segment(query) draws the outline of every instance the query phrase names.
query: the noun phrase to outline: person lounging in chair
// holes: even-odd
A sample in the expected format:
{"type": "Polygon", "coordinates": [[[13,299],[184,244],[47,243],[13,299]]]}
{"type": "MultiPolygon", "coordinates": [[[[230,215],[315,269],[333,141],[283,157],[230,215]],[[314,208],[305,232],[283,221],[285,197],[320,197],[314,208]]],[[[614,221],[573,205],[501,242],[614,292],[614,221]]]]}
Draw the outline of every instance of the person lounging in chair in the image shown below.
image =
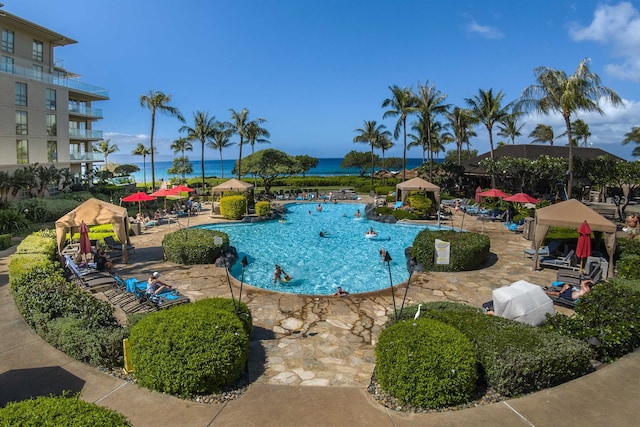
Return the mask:
{"type": "Polygon", "coordinates": [[[167,290],[173,288],[171,286],[159,280],[159,277],[162,275],[158,272],[153,272],[155,273],[151,274],[147,282],[146,294],[151,295],[157,295],[167,290]]]}
{"type": "Polygon", "coordinates": [[[560,291],[545,290],[545,293],[552,296],[556,296],[570,301],[575,301],[582,296],[591,291],[593,284],[592,280],[582,280],[580,283],[580,287],[574,287],[569,284],[565,283],[562,287],[560,291]]]}

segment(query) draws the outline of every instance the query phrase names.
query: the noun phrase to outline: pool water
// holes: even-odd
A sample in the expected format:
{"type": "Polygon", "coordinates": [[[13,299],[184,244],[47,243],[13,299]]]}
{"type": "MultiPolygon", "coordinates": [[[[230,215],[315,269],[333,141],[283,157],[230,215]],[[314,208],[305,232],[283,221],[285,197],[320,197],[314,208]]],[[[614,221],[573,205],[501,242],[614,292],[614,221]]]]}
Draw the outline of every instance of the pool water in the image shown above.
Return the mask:
{"type": "Polygon", "coordinates": [[[391,279],[395,285],[406,280],[410,277],[406,267],[405,248],[412,246],[416,235],[428,226],[399,224],[384,224],[364,219],[364,204],[340,203],[336,204],[322,203],[322,212],[317,211],[317,204],[294,204],[287,204],[286,220],[255,223],[203,225],[199,228],[223,231],[229,235],[230,245],[237,249],[240,258],[231,268],[231,274],[240,281],[242,274],[241,259],[246,255],[248,263],[244,270],[244,283],[268,290],[298,294],[331,295],[339,286],[351,293],[359,293],[379,290],[390,286],[390,274],[387,264],[381,261],[380,250],[382,246],[391,256],[391,279]],[[273,282],[274,265],[278,263],[293,280],[285,283],[273,282]],[[365,234],[371,226],[378,233],[375,238],[366,238],[365,234]],[[356,212],[359,208],[363,218],[356,218],[356,212]],[[319,236],[321,230],[327,237],[319,236]]]}

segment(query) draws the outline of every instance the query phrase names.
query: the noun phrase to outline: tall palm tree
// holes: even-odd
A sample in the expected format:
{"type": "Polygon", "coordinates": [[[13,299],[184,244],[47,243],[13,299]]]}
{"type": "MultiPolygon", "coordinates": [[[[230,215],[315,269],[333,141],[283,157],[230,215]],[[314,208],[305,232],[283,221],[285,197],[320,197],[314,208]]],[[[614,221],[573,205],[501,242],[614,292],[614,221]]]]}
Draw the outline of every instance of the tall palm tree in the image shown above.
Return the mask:
{"type": "Polygon", "coordinates": [[[185,151],[193,151],[193,144],[186,138],[182,137],[173,141],[170,147],[173,150],[174,154],[181,153],[181,158],[182,160],[180,164],[182,173],[182,181],[185,182],[186,178],[185,174],[186,170],[185,166],[187,159],[185,156],[185,151]]]}
{"type": "Polygon", "coordinates": [[[572,122],[572,131],[575,136],[575,140],[578,141],[582,140],[582,146],[587,147],[588,145],[588,138],[592,135],[590,131],[589,126],[583,119],[578,119],[572,122]]]}
{"type": "Polygon", "coordinates": [[[525,124],[519,125],[518,120],[521,114],[522,113],[517,112],[513,112],[508,114],[499,122],[498,127],[499,131],[498,131],[497,135],[502,136],[506,138],[510,138],[514,145],[516,137],[522,136],[521,131],[525,124]]]}
{"type": "Polygon", "coordinates": [[[403,130],[403,182],[406,178],[406,159],[407,143],[406,120],[409,115],[414,114],[418,111],[417,102],[416,98],[411,89],[406,87],[401,88],[396,85],[388,87],[392,93],[391,97],[384,100],[382,104],[382,108],[391,108],[383,113],[383,119],[389,117],[394,117],[398,116],[398,120],[394,129],[394,138],[398,139],[401,127],[403,130]]]}
{"type": "Polygon", "coordinates": [[[207,112],[197,111],[193,113],[194,127],[182,126],[179,131],[188,133],[186,139],[191,141],[199,140],[201,144],[201,167],[202,189],[204,192],[205,188],[205,166],[204,164],[205,160],[204,151],[206,143],[212,139],[216,121],[214,116],[209,117],[209,113],[207,112]]]}
{"type": "MultiPolygon", "coordinates": [[[[421,115],[421,121],[425,122],[424,128],[426,131],[426,140],[430,141],[434,140],[431,136],[432,122],[435,118],[437,116],[445,113],[449,107],[449,105],[444,103],[447,97],[447,95],[436,89],[435,83],[430,85],[428,80],[424,85],[419,84],[418,91],[416,98],[418,107],[421,115]]],[[[433,150],[429,150],[429,175],[431,181],[433,178],[433,150]]]]}
{"type": "Polygon", "coordinates": [[[505,95],[501,90],[494,95],[493,89],[485,90],[480,89],[478,94],[471,98],[464,99],[476,119],[480,122],[484,124],[489,134],[490,150],[491,158],[494,159],[494,150],[492,129],[495,123],[503,120],[508,113],[507,107],[503,107],[501,103],[505,95]]]}
{"type": "Polygon", "coordinates": [[[147,147],[145,147],[143,143],[138,143],[138,144],[134,150],[132,151],[132,155],[138,155],[143,156],[143,175],[144,183],[145,189],[147,185],[146,178],[146,156],[151,154],[151,149],[147,147]]]}
{"type": "Polygon", "coordinates": [[[614,106],[622,105],[622,100],[614,90],[601,85],[600,77],[589,69],[589,59],[585,58],[578,65],[574,73],[570,77],[563,71],[543,66],[533,69],[538,84],[526,86],[518,102],[518,108],[523,111],[535,111],[547,115],[552,112],[560,113],[565,122],[569,147],[567,196],[571,199],[573,179],[573,152],[571,122],[571,116],[580,111],[595,111],[604,114],[598,103],[602,99],[606,100],[614,106]]]}
{"type": "Polygon", "coordinates": [[[532,138],[531,143],[545,143],[549,142],[552,146],[555,138],[554,133],[552,126],[541,124],[537,124],[534,129],[528,136],[532,138]]]}
{"type": "Polygon", "coordinates": [[[103,169],[108,171],[108,155],[112,154],[119,151],[119,147],[115,144],[111,145],[109,140],[101,140],[98,144],[93,146],[93,151],[96,152],[102,153],[104,157],[104,165],[103,169]]]}
{"type": "Polygon", "coordinates": [[[446,113],[445,115],[449,123],[457,150],[458,165],[461,165],[461,156],[463,144],[467,143],[468,149],[470,144],[469,141],[470,137],[478,136],[472,127],[477,121],[472,114],[470,110],[455,106],[452,111],[446,113]]]}
{"type": "Polygon", "coordinates": [[[625,137],[622,142],[622,145],[627,145],[630,141],[638,145],[632,152],[633,157],[640,157],[640,126],[634,126],[631,131],[625,134],[625,137]]]}
{"type": "Polygon", "coordinates": [[[246,128],[247,128],[246,138],[251,147],[252,154],[254,154],[254,148],[256,143],[269,143],[271,142],[266,138],[270,138],[270,133],[259,125],[267,120],[262,119],[257,119],[248,123],[246,128]]]}
{"type": "MultiPolygon", "coordinates": [[[[249,130],[248,129],[250,121],[248,120],[249,113],[248,109],[244,108],[239,112],[233,109],[230,109],[231,113],[231,121],[229,124],[230,129],[232,129],[233,134],[237,134],[240,138],[239,144],[239,155],[237,169],[238,167],[238,179],[240,179],[242,175],[241,160],[242,162],[242,146],[247,142],[249,130]]],[[[260,118],[252,120],[258,124],[265,122],[266,119],[260,118]]]]}
{"type": "Polygon", "coordinates": [[[385,158],[385,151],[386,151],[393,147],[394,143],[391,139],[391,135],[389,131],[386,131],[379,135],[376,145],[375,149],[376,148],[380,149],[382,153],[382,169],[386,171],[385,158]]]}
{"type": "Polygon", "coordinates": [[[178,109],[168,104],[171,102],[171,97],[159,91],[149,91],[149,93],[140,96],[140,106],[148,108],[151,112],[150,152],[152,180],[152,191],[155,190],[155,171],[154,154],[155,152],[153,143],[154,139],[155,122],[156,112],[159,112],[176,118],[182,122],[186,121],[178,109]]]}
{"type": "Polygon", "coordinates": [[[387,127],[382,124],[378,125],[376,121],[364,121],[364,125],[363,128],[358,128],[353,131],[360,133],[353,138],[353,143],[369,143],[371,150],[371,185],[374,186],[374,148],[376,147],[381,134],[385,133],[390,136],[389,131],[383,130],[387,127]]]}
{"type": "Polygon", "coordinates": [[[228,123],[220,122],[216,122],[214,125],[214,130],[211,139],[208,144],[209,147],[218,150],[220,155],[221,178],[224,178],[224,168],[222,152],[224,148],[231,147],[234,143],[230,142],[230,139],[233,133],[233,130],[229,128],[228,123]]]}

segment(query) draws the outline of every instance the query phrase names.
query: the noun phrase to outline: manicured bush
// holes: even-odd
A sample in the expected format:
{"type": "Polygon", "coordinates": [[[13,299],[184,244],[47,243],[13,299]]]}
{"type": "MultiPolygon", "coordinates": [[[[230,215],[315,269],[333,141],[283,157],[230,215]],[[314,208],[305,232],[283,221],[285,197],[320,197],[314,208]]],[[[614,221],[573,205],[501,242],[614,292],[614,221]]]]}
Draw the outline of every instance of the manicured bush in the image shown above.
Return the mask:
{"type": "Polygon", "coordinates": [[[557,315],[548,321],[545,327],[562,334],[584,340],[596,338],[600,344],[594,347],[598,360],[605,362],[610,362],[635,350],[640,346],[640,280],[625,280],[615,278],[594,286],[591,292],[581,297],[575,309],[575,315],[570,317],[561,315],[557,315]]]}
{"type": "Polygon", "coordinates": [[[252,318],[251,312],[246,303],[242,302],[238,305],[238,303],[231,299],[225,298],[207,298],[202,300],[198,301],[198,305],[208,306],[215,309],[225,310],[236,315],[243,325],[246,334],[250,337],[253,329],[252,318]]]}
{"type": "Polygon", "coordinates": [[[435,231],[427,230],[422,230],[413,241],[412,255],[424,266],[427,271],[450,271],[448,272],[473,270],[482,266],[486,261],[489,254],[490,246],[490,241],[488,236],[479,233],[463,232],[457,232],[450,230],[439,230],[435,231]],[[437,239],[450,242],[450,261],[448,265],[441,265],[435,264],[435,240],[437,239]]]}
{"type": "Polygon", "coordinates": [[[621,238],[617,240],[616,245],[616,257],[621,257],[625,255],[640,255],[640,239],[621,238]]]}
{"type": "Polygon", "coordinates": [[[467,338],[453,327],[431,319],[418,319],[401,321],[385,329],[381,333],[375,350],[376,356],[376,376],[382,388],[403,402],[426,408],[432,408],[463,403],[469,399],[475,388],[477,379],[477,362],[473,346],[467,338]]]}
{"type": "Polygon", "coordinates": [[[28,198],[12,202],[11,206],[24,215],[30,222],[39,223],[54,222],[64,215],[77,207],[81,203],[77,200],[64,199],[57,197],[51,198],[28,198]]]}
{"type": "Polygon", "coordinates": [[[235,195],[233,196],[225,196],[220,199],[220,213],[224,218],[232,220],[237,220],[242,219],[246,212],[246,198],[242,195],[235,195]]]}
{"type": "Polygon", "coordinates": [[[0,234],[0,250],[8,249],[11,245],[12,239],[12,235],[10,234],[0,234]]]}
{"type": "Polygon", "coordinates": [[[11,260],[9,266],[9,282],[12,287],[15,280],[23,274],[28,272],[33,269],[40,268],[50,269],[56,267],[56,263],[43,254],[16,254],[11,257],[11,260]]]}
{"type": "Polygon", "coordinates": [[[211,303],[196,302],[153,313],[140,320],[131,330],[129,341],[131,348],[131,355],[136,377],[140,385],[159,391],[184,396],[190,396],[195,394],[217,392],[220,388],[233,382],[241,375],[245,368],[248,355],[248,338],[242,323],[234,313],[213,307],[211,303]]]}
{"type": "Polygon", "coordinates": [[[226,233],[219,231],[196,228],[189,228],[166,234],[163,239],[162,244],[163,249],[166,259],[174,263],[187,265],[198,264],[209,264],[214,263],[221,253],[229,248],[229,239],[226,233]],[[216,236],[222,240],[221,244],[216,244],[216,236]]]}
{"type": "Polygon", "coordinates": [[[42,230],[44,231],[35,232],[24,238],[16,250],[16,253],[21,254],[34,254],[38,253],[46,255],[50,259],[54,260],[57,253],[57,246],[55,238],[55,231],[51,230],[42,230]]]}
{"type": "Polygon", "coordinates": [[[16,427],[25,426],[54,427],[62,426],[75,427],[124,427],[131,426],[125,416],[113,410],[80,400],[78,397],[40,397],[33,399],[8,403],[4,408],[0,408],[0,426],[12,426],[16,427]]]}
{"type": "Polygon", "coordinates": [[[433,213],[433,201],[421,193],[412,193],[407,199],[407,201],[412,210],[417,216],[421,217],[425,217],[433,213]]]}
{"type": "MultiPolygon", "coordinates": [[[[516,396],[561,384],[590,372],[591,349],[587,343],[551,331],[495,316],[488,316],[476,308],[452,302],[424,303],[420,316],[437,320],[452,326],[464,334],[474,345],[484,378],[486,383],[505,396],[516,396]]],[[[402,319],[416,312],[414,307],[403,312],[402,319]]]]}
{"type": "Polygon", "coordinates": [[[623,279],[636,280],[640,279],[640,254],[625,254],[620,258],[616,264],[617,276],[618,278],[623,279]]]}
{"type": "Polygon", "coordinates": [[[256,215],[262,217],[270,215],[271,211],[271,206],[269,202],[267,201],[260,201],[255,204],[255,209],[256,215]]]}

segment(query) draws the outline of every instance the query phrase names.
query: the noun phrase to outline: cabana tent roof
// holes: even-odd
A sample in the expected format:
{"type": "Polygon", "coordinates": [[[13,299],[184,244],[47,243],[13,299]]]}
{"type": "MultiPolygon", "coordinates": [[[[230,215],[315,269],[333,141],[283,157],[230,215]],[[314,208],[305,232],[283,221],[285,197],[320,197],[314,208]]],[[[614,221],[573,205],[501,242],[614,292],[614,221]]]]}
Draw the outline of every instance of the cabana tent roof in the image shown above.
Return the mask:
{"type": "Polygon", "coordinates": [[[396,185],[397,192],[396,193],[396,200],[398,200],[398,193],[400,193],[401,200],[404,204],[409,193],[409,191],[421,191],[430,192],[434,193],[435,203],[436,201],[436,206],[439,206],[439,201],[440,187],[421,178],[417,177],[412,179],[402,182],[396,185]]]}

